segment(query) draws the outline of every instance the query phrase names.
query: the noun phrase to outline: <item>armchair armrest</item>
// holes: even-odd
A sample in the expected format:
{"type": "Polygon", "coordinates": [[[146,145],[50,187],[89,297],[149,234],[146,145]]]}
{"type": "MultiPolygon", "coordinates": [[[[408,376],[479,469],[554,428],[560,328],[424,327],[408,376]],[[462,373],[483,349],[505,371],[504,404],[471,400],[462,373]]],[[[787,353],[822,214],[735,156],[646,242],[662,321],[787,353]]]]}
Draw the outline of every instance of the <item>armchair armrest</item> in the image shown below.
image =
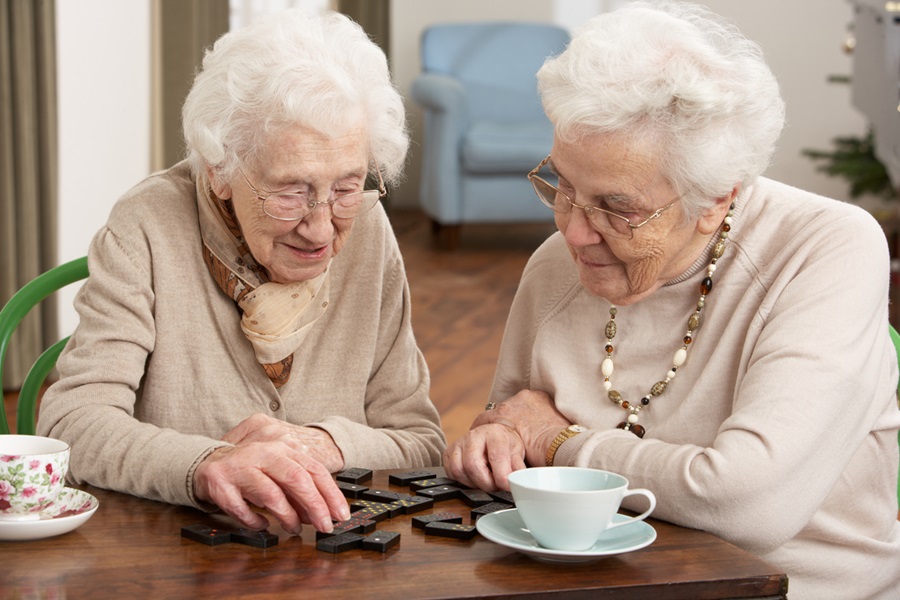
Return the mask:
{"type": "Polygon", "coordinates": [[[410,90],[412,97],[424,110],[423,174],[420,191],[420,202],[426,213],[439,223],[459,223],[461,219],[460,176],[459,156],[461,141],[467,122],[465,89],[461,82],[448,76],[431,73],[424,73],[417,77],[410,90]]]}
{"type": "Polygon", "coordinates": [[[465,101],[465,90],[461,82],[448,76],[431,73],[423,73],[416,78],[411,88],[411,95],[415,101],[427,109],[444,112],[462,112],[465,101]]]}

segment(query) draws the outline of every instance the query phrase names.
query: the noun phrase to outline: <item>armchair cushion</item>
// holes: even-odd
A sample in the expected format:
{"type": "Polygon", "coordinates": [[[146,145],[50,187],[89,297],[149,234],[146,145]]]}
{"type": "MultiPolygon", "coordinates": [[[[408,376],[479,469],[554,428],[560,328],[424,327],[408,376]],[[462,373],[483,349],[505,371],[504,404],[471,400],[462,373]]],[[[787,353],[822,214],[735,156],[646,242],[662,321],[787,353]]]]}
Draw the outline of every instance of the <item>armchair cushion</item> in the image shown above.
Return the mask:
{"type": "Polygon", "coordinates": [[[546,119],[526,121],[483,121],[475,123],[464,133],[461,152],[463,170],[472,173],[507,173],[524,175],[536,166],[549,152],[548,140],[553,141],[553,127],[546,119]]]}

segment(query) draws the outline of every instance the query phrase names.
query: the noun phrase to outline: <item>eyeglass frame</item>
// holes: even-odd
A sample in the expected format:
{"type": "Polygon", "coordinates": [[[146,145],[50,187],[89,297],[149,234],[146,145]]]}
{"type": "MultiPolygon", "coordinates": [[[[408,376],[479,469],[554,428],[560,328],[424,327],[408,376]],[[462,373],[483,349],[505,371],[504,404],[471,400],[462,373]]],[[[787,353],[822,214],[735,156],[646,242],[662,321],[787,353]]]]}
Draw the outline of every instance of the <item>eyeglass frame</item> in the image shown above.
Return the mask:
{"type": "Polygon", "coordinates": [[[538,190],[534,183],[534,179],[538,179],[545,185],[553,189],[568,201],[571,207],[582,209],[593,227],[597,227],[596,223],[590,217],[592,213],[599,212],[621,219],[629,226],[629,233],[633,236],[634,231],[659,217],[667,210],[676,204],[684,196],[679,196],[668,204],[658,209],[638,224],[634,224],[625,216],[612,211],[595,206],[577,204],[564,192],[554,185],[548,182],[537,174],[550,161],[551,155],[547,155],[535,168],[528,173],[527,177],[539,199],[554,212],[565,214],[572,211],[565,211],[556,210],[556,203],[549,204],[538,190]]]}
{"type": "Polygon", "coordinates": [[[238,169],[251,191],[262,204],[263,212],[270,218],[280,221],[301,221],[313,213],[320,204],[331,205],[334,218],[349,220],[367,212],[376,205],[378,200],[386,196],[387,192],[380,170],[376,161],[375,168],[378,179],[378,189],[364,189],[356,192],[352,192],[338,196],[334,199],[318,200],[314,198],[310,200],[307,204],[309,211],[301,217],[291,218],[280,217],[273,215],[266,210],[266,201],[272,196],[285,193],[278,191],[269,191],[265,196],[260,193],[261,188],[257,188],[250,180],[244,172],[239,164],[238,169]],[[341,217],[334,214],[334,205],[339,199],[354,195],[371,193],[372,192],[378,192],[378,198],[369,208],[351,217],[341,217]]]}

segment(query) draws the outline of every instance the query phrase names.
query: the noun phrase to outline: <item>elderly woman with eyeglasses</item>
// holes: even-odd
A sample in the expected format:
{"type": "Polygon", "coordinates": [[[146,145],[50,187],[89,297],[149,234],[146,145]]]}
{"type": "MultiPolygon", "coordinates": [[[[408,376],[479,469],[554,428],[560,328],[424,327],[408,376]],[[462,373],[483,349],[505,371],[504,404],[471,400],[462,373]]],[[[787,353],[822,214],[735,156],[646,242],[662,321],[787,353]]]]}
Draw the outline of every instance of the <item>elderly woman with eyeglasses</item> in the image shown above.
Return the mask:
{"type": "Polygon", "coordinates": [[[58,365],[61,377],[43,399],[38,426],[41,434],[61,438],[72,445],[70,479],[162,501],[224,511],[249,528],[267,527],[268,520],[250,507],[265,508],[287,531],[298,532],[304,522],[329,532],[333,521],[349,518],[348,504],[330,474],[348,467],[394,468],[438,465],[445,444],[437,411],[429,399],[429,374],[411,330],[409,289],[397,243],[379,199],[386,194],[384,182],[398,179],[408,145],[402,99],[391,83],[384,55],[357,25],[337,13],[314,18],[290,10],[269,21],[224,35],[206,56],[182,111],[189,159],[142,181],[119,201],[89,249],[90,277],[75,300],[81,321],[58,365]]]}
{"type": "Polygon", "coordinates": [[[467,434],[444,452],[448,475],[482,489],[507,489],[511,470],[549,465],[590,467],[622,473],[634,487],[651,489],[659,499],[654,516],[688,527],[709,531],[782,567],[790,577],[790,598],[900,598],[900,525],[897,521],[898,426],[897,358],[888,333],[888,249],[880,227],[864,210],[762,178],[783,125],[784,109],[777,84],[758,46],[706,9],[684,2],[634,2],[590,20],[561,55],[548,60],[537,75],[544,108],[556,130],[550,156],[528,175],[540,200],[554,210],[559,231],[536,251],[525,270],[508,321],[489,404],[467,434]]]}

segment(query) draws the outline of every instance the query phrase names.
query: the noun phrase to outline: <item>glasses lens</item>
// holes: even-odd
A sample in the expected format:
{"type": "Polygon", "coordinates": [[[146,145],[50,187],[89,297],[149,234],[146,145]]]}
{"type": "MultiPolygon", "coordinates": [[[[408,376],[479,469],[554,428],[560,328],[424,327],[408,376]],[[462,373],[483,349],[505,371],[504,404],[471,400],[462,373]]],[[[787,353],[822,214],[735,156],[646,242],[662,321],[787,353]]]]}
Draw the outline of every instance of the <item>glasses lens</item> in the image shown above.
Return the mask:
{"type": "Polygon", "coordinates": [[[276,219],[287,220],[298,220],[303,218],[310,213],[315,206],[315,202],[310,200],[309,196],[304,194],[282,194],[268,197],[265,202],[263,207],[265,212],[276,219]]]}
{"type": "Polygon", "coordinates": [[[628,220],[622,217],[595,207],[586,207],[585,210],[590,221],[597,230],[606,235],[620,239],[632,239],[634,229],[630,226],[628,220]]]}
{"type": "Polygon", "coordinates": [[[375,206],[380,196],[380,192],[376,190],[365,190],[365,191],[344,195],[335,199],[332,207],[334,216],[340,218],[352,218],[366,212],[375,206]]]}
{"type": "MultiPolygon", "coordinates": [[[[304,194],[281,194],[267,197],[263,204],[263,210],[269,216],[277,220],[291,221],[302,220],[319,204],[304,194]]],[[[331,204],[333,215],[338,218],[349,219],[364,213],[374,207],[380,197],[380,192],[376,190],[367,190],[362,192],[354,193],[338,197],[334,201],[321,204],[331,204]]]]}
{"type": "Polygon", "coordinates": [[[572,205],[556,186],[537,176],[533,176],[531,182],[533,187],[540,200],[546,205],[557,212],[566,213],[571,210],[572,205]]]}
{"type": "Polygon", "coordinates": [[[309,196],[305,194],[279,194],[268,196],[264,202],[263,206],[264,212],[271,217],[280,220],[298,220],[303,218],[308,214],[315,203],[310,201],[309,196]]]}

